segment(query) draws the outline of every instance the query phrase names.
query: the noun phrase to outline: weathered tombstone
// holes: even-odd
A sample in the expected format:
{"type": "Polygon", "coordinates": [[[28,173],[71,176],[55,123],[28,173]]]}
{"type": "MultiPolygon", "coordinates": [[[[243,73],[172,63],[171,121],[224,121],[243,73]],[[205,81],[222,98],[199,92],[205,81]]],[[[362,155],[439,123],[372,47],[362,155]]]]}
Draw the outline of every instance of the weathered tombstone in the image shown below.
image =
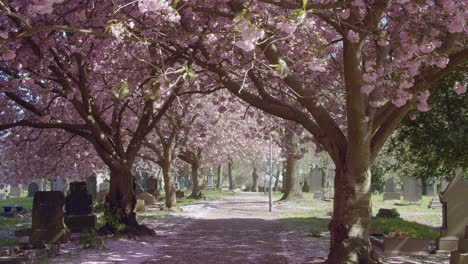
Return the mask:
{"type": "Polygon", "coordinates": [[[433,186],[436,185],[432,183],[428,183],[427,185],[426,183],[426,189],[425,187],[426,192],[426,196],[434,196],[435,192],[434,194],[434,190],[433,186]]]}
{"type": "Polygon", "coordinates": [[[108,191],[110,188],[110,183],[108,182],[101,182],[103,183],[99,184],[99,191],[104,191],[102,190],[108,191]]]}
{"type": "Polygon", "coordinates": [[[67,192],[68,188],[68,181],[65,179],[58,179],[51,181],[51,190],[54,191],[59,191],[65,194],[67,192]]]}
{"type": "Polygon", "coordinates": [[[93,175],[87,178],[86,181],[86,187],[88,192],[91,196],[93,199],[93,200],[97,198],[97,191],[98,193],[97,184],[97,178],[95,174],[93,174],[93,175]]]}
{"type": "Polygon", "coordinates": [[[145,212],[146,210],[145,205],[145,201],[143,200],[137,199],[137,201],[135,207],[135,211],[138,212],[145,212]]]}
{"type": "Polygon", "coordinates": [[[29,183],[28,190],[28,197],[34,197],[34,195],[38,190],[39,192],[39,185],[37,183],[33,182],[30,185],[29,183]]]}
{"type": "Polygon", "coordinates": [[[390,179],[387,179],[385,186],[385,192],[395,192],[395,184],[393,179],[392,178],[388,178],[390,179]]]}
{"type": "Polygon", "coordinates": [[[186,184],[185,177],[181,176],[183,177],[178,177],[178,180],[180,188],[182,189],[186,188],[186,184]]]}
{"type": "Polygon", "coordinates": [[[6,198],[6,193],[0,193],[0,200],[5,200],[6,198]]]}
{"type": "Polygon", "coordinates": [[[419,202],[422,196],[422,184],[421,179],[418,179],[414,177],[410,177],[408,176],[404,178],[403,189],[403,197],[405,201],[412,202],[419,202]]]}
{"type": "Polygon", "coordinates": [[[210,189],[214,189],[213,175],[210,167],[208,172],[207,179],[207,188],[210,189]]]}
{"type": "Polygon", "coordinates": [[[22,194],[22,189],[21,185],[19,185],[17,186],[11,187],[10,192],[10,196],[17,197],[21,196],[22,194]]]}
{"type": "Polygon", "coordinates": [[[323,187],[324,187],[324,174],[322,169],[317,167],[314,165],[313,169],[312,167],[311,169],[308,184],[309,182],[309,192],[315,193],[316,192],[321,192],[323,187]]]}
{"type": "Polygon", "coordinates": [[[400,200],[401,198],[401,193],[396,191],[394,180],[392,178],[388,178],[386,182],[384,191],[383,195],[383,199],[384,201],[391,200],[400,200]]]}
{"type": "Polygon", "coordinates": [[[441,201],[443,205],[443,222],[440,232],[440,237],[438,243],[439,250],[447,251],[462,250],[468,250],[468,241],[466,237],[466,228],[468,225],[468,212],[466,204],[468,200],[468,182],[464,181],[462,169],[458,168],[454,170],[454,176],[448,186],[440,195],[441,201]]]}
{"type": "Polygon", "coordinates": [[[142,200],[144,200],[146,206],[147,205],[155,205],[156,203],[156,198],[152,194],[145,192],[143,192],[137,195],[137,199],[142,200]]]}
{"type": "Polygon", "coordinates": [[[69,232],[64,224],[64,213],[63,209],[64,203],[64,196],[62,192],[58,191],[49,191],[51,192],[37,191],[34,196],[32,214],[32,230],[30,238],[30,243],[34,246],[41,247],[45,244],[55,243],[57,242],[66,243],[69,239],[69,232]]]}
{"type": "Polygon", "coordinates": [[[95,228],[97,220],[96,215],[92,214],[92,197],[87,191],[87,186],[86,182],[71,182],[70,185],[70,189],[69,193],[65,199],[65,223],[68,228],[73,232],[80,232],[84,230],[93,229],[95,228]]]}

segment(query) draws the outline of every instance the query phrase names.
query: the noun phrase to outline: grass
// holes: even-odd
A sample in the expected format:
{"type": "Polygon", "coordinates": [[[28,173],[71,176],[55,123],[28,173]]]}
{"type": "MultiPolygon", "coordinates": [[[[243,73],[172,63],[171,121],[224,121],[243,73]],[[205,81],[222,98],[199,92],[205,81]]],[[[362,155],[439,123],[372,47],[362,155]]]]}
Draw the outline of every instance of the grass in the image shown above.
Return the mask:
{"type": "Polygon", "coordinates": [[[280,221],[288,227],[288,229],[299,231],[305,233],[306,235],[319,236],[323,232],[327,232],[330,219],[326,219],[321,210],[305,210],[307,211],[291,212],[281,214],[280,218],[281,217],[280,221]]]}
{"type": "Polygon", "coordinates": [[[415,204],[406,204],[402,199],[401,201],[395,200],[383,201],[383,194],[372,194],[372,206],[373,212],[377,212],[379,208],[396,208],[400,212],[426,212],[431,213],[435,210],[428,208],[429,203],[433,197],[427,196],[423,196],[420,202],[415,204]],[[400,203],[405,205],[395,205],[395,203],[400,203]]]}
{"type": "MultiPolygon", "coordinates": [[[[0,207],[4,205],[23,205],[24,208],[28,210],[31,210],[32,208],[33,198],[31,197],[11,197],[0,201],[0,207]]],[[[4,209],[2,208],[1,208],[2,210],[4,209]]]]}
{"type": "Polygon", "coordinates": [[[411,222],[398,218],[376,218],[371,220],[371,228],[382,230],[386,234],[396,231],[400,231],[407,232],[409,237],[414,238],[418,238],[434,240],[439,237],[439,232],[437,232],[433,229],[431,227],[413,222],[411,222]]]}
{"type": "Polygon", "coordinates": [[[177,202],[176,207],[179,207],[194,204],[201,203],[208,200],[217,200],[222,198],[226,196],[231,196],[235,194],[236,193],[231,191],[211,190],[204,190],[203,193],[206,198],[206,200],[200,200],[189,198],[187,198],[177,199],[177,202]]]}

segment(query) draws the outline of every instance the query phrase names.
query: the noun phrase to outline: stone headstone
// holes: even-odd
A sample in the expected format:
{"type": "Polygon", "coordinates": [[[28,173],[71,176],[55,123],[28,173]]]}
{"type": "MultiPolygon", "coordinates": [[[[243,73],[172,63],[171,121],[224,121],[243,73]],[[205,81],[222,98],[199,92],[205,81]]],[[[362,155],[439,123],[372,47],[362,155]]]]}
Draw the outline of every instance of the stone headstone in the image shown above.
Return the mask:
{"type": "Polygon", "coordinates": [[[395,192],[395,184],[393,179],[392,178],[388,178],[390,179],[387,179],[385,186],[385,188],[384,192],[395,192]]]}
{"type": "Polygon", "coordinates": [[[183,198],[185,197],[185,192],[181,191],[182,190],[177,190],[176,193],[176,198],[180,198],[178,199],[183,198]]]}
{"type": "Polygon", "coordinates": [[[403,189],[403,198],[405,201],[412,202],[417,202],[421,200],[422,194],[422,184],[421,179],[418,179],[414,177],[410,177],[408,176],[404,178],[403,189]]]}
{"type": "Polygon", "coordinates": [[[34,195],[38,190],[39,192],[39,185],[37,183],[33,182],[30,185],[29,183],[28,190],[28,197],[34,197],[34,195]]]}
{"type": "Polygon", "coordinates": [[[103,183],[99,184],[99,191],[103,191],[104,190],[108,191],[110,188],[110,183],[108,182],[101,182],[103,183]]]}
{"type": "Polygon", "coordinates": [[[156,198],[152,194],[145,192],[143,192],[137,195],[137,199],[144,200],[146,206],[147,205],[155,205],[156,203],[156,198]]]}
{"type": "Polygon", "coordinates": [[[0,200],[5,200],[6,198],[6,193],[0,193],[0,200]]]}
{"type": "Polygon", "coordinates": [[[30,243],[35,246],[41,246],[44,244],[56,243],[57,242],[66,243],[69,239],[69,232],[64,224],[64,213],[63,209],[64,203],[64,196],[62,192],[58,191],[49,191],[51,192],[37,191],[34,196],[32,214],[32,232],[30,238],[30,243]]]}
{"type": "Polygon", "coordinates": [[[68,190],[68,181],[64,179],[57,179],[52,181],[51,182],[51,190],[54,191],[59,191],[65,194],[68,190]]]}
{"type": "Polygon", "coordinates": [[[70,189],[69,193],[65,199],[65,223],[68,228],[73,232],[80,232],[84,230],[94,229],[96,225],[97,219],[95,215],[91,214],[92,210],[92,197],[87,191],[87,186],[86,182],[71,182],[70,185],[70,189]]]}
{"type": "Polygon", "coordinates": [[[210,169],[207,176],[207,187],[208,189],[212,189],[214,188],[213,175],[211,171],[211,167],[210,169]]]}
{"type": "Polygon", "coordinates": [[[87,186],[85,182],[71,182],[70,185],[70,190],[68,194],[65,199],[65,215],[86,215],[91,213],[92,209],[92,199],[91,195],[87,191],[87,186]]]}
{"type": "Polygon", "coordinates": [[[87,178],[86,179],[86,187],[88,192],[91,196],[93,199],[93,200],[97,198],[97,191],[98,193],[97,184],[97,178],[95,174],[93,174],[93,175],[87,178]]]}
{"type": "Polygon", "coordinates": [[[18,197],[22,195],[22,188],[20,184],[19,186],[17,186],[11,187],[10,192],[10,196],[17,197],[18,197]]]}
{"type": "Polygon", "coordinates": [[[146,210],[145,205],[145,201],[143,200],[137,199],[137,201],[135,207],[135,211],[138,212],[145,212],[146,210]]]}
{"type": "Polygon", "coordinates": [[[400,200],[401,198],[401,193],[399,192],[384,192],[383,195],[383,201],[392,200],[400,200]]]}
{"type": "Polygon", "coordinates": [[[324,186],[324,177],[322,168],[314,167],[312,168],[311,169],[308,183],[309,185],[309,192],[320,192],[324,186]]]}
{"type": "Polygon", "coordinates": [[[426,184],[426,195],[429,196],[433,196],[435,195],[434,190],[434,184],[426,184]]]}

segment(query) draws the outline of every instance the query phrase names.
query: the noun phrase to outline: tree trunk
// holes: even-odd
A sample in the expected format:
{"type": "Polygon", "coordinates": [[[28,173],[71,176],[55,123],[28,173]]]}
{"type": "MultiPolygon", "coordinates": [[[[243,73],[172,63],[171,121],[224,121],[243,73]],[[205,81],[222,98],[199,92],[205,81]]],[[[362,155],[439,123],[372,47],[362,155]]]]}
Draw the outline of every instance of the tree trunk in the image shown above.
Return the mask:
{"type": "Polygon", "coordinates": [[[233,172],[232,161],[229,161],[228,164],[228,170],[229,186],[229,190],[234,190],[235,186],[233,176],[233,172]]]}
{"type": "Polygon", "coordinates": [[[335,187],[334,202],[333,219],[329,226],[331,234],[331,248],[327,263],[342,263],[347,264],[356,263],[378,263],[372,255],[372,247],[369,238],[370,231],[371,207],[370,182],[371,176],[369,168],[364,168],[354,165],[350,165],[345,169],[337,166],[335,174],[335,187]]]}
{"type": "Polygon", "coordinates": [[[110,188],[106,197],[104,217],[106,222],[105,226],[100,229],[100,233],[124,233],[131,236],[148,235],[153,235],[155,234],[154,230],[149,229],[143,225],[139,225],[136,219],[136,214],[134,210],[136,203],[136,198],[133,189],[133,178],[129,166],[120,165],[122,166],[110,167],[110,188]]]}
{"type": "Polygon", "coordinates": [[[293,157],[295,156],[291,155],[290,154],[287,158],[286,163],[286,174],[283,180],[283,195],[281,199],[282,200],[295,199],[299,199],[303,197],[301,188],[300,187],[297,171],[298,160],[293,157]]]}
{"type": "Polygon", "coordinates": [[[202,189],[200,183],[199,173],[200,169],[200,160],[197,158],[196,158],[190,163],[191,167],[191,172],[192,184],[192,194],[188,197],[192,198],[199,199],[203,198],[203,195],[201,193],[202,189]]]}
{"type": "Polygon", "coordinates": [[[278,163],[277,166],[276,176],[273,190],[275,193],[278,189],[279,180],[280,172],[280,163],[278,163]]]}
{"type": "Polygon", "coordinates": [[[259,178],[258,176],[256,163],[257,162],[253,161],[253,167],[252,176],[253,180],[252,189],[251,191],[256,192],[258,192],[258,178],[259,178]]]}
{"type": "Polygon", "coordinates": [[[222,177],[223,165],[221,164],[222,165],[218,165],[217,172],[217,182],[216,189],[220,190],[222,187],[222,179],[223,181],[222,177]]]}
{"type": "Polygon", "coordinates": [[[163,164],[162,168],[164,184],[165,196],[165,204],[167,208],[170,208],[174,206],[176,202],[176,190],[175,185],[173,180],[170,176],[170,166],[171,164],[168,158],[163,159],[163,164]]]}

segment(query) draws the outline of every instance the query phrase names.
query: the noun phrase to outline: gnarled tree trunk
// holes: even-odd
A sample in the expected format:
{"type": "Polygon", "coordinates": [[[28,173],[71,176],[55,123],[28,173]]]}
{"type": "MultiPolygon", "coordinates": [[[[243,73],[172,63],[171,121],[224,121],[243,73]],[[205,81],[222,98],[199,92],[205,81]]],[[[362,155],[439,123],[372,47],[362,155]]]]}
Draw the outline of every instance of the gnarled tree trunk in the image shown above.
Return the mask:
{"type": "Polygon", "coordinates": [[[279,180],[280,172],[280,163],[278,163],[277,166],[276,176],[274,185],[273,190],[274,191],[276,192],[278,189],[279,180]]]}
{"type": "Polygon", "coordinates": [[[100,233],[124,233],[130,235],[153,235],[155,234],[154,230],[149,229],[143,225],[139,225],[136,219],[136,214],[134,210],[136,203],[136,199],[133,188],[133,178],[129,166],[122,165],[110,167],[110,188],[106,198],[104,215],[106,220],[105,226],[100,229],[100,233]]]}
{"type": "Polygon", "coordinates": [[[221,164],[222,165],[218,165],[217,172],[217,180],[216,189],[220,190],[222,187],[222,179],[223,181],[222,175],[223,169],[223,165],[221,164]]]}
{"type": "Polygon", "coordinates": [[[331,234],[331,249],[327,263],[342,263],[346,264],[357,263],[376,263],[372,254],[372,247],[369,238],[371,213],[370,176],[370,169],[351,164],[344,167],[336,168],[335,177],[335,189],[334,202],[333,219],[329,226],[331,234]]]}
{"type": "Polygon", "coordinates": [[[167,208],[169,208],[173,207],[176,203],[176,190],[175,185],[173,180],[170,176],[170,166],[171,168],[170,156],[166,157],[168,158],[165,157],[162,163],[162,168],[164,184],[165,196],[165,204],[167,208]]]}
{"type": "Polygon", "coordinates": [[[202,188],[200,184],[199,172],[200,170],[200,160],[195,156],[191,162],[190,164],[191,166],[191,170],[192,188],[192,192],[190,196],[188,197],[198,199],[204,198],[201,192],[202,188]]]}
{"type": "Polygon", "coordinates": [[[234,180],[233,177],[233,167],[232,162],[233,161],[229,160],[228,165],[228,172],[229,186],[229,190],[234,190],[235,186],[234,180]]]}
{"type": "Polygon", "coordinates": [[[295,199],[299,199],[303,197],[297,173],[298,160],[294,156],[297,150],[297,146],[296,137],[294,133],[286,129],[285,134],[287,140],[291,146],[290,152],[287,157],[286,162],[286,171],[285,176],[283,179],[283,195],[281,199],[282,200],[295,199]]]}
{"type": "Polygon", "coordinates": [[[251,191],[256,192],[258,192],[258,179],[259,177],[257,171],[256,161],[254,159],[253,161],[253,165],[252,178],[253,182],[251,191]]]}

